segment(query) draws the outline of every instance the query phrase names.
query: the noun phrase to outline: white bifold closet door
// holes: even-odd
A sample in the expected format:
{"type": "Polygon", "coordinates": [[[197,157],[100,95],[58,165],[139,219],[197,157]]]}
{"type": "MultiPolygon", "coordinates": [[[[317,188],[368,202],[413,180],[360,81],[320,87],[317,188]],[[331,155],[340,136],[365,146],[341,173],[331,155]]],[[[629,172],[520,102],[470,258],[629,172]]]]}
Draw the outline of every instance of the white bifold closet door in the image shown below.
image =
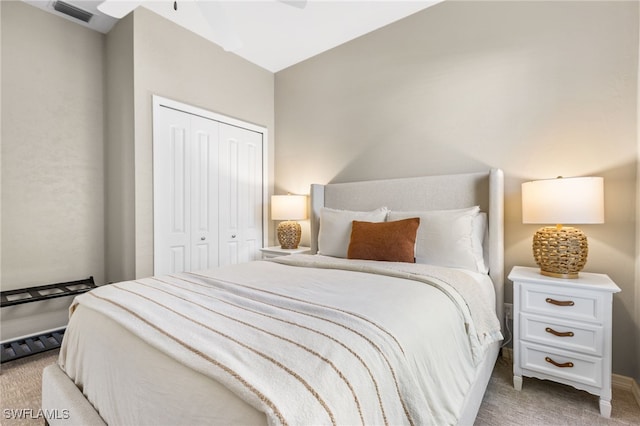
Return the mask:
{"type": "Polygon", "coordinates": [[[154,117],[154,275],[178,272],[204,270],[223,265],[258,259],[263,236],[263,211],[262,134],[253,131],[166,107],[160,107],[154,117]]]}
{"type": "Polygon", "coordinates": [[[263,245],[263,173],[262,166],[263,162],[262,135],[256,132],[227,124],[221,124],[219,135],[219,193],[218,198],[220,215],[219,216],[219,264],[223,265],[240,263],[261,258],[260,249],[263,245]]]}

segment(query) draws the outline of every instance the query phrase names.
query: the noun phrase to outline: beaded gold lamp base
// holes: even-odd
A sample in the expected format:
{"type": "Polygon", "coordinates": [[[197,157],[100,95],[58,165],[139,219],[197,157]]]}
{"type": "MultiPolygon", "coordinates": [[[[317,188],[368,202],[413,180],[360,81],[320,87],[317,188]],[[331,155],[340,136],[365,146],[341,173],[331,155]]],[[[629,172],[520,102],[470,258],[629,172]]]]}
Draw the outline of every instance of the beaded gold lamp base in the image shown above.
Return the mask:
{"type": "Polygon", "coordinates": [[[277,237],[282,249],[297,249],[301,239],[301,227],[299,223],[295,221],[283,221],[278,224],[277,229],[277,237]]]}
{"type": "Polygon", "coordinates": [[[554,227],[544,227],[539,229],[535,234],[533,238],[533,252],[534,258],[541,270],[541,274],[559,278],[578,278],[579,271],[582,270],[586,263],[588,252],[587,236],[580,230],[572,227],[563,227],[559,225],[554,227]]]}

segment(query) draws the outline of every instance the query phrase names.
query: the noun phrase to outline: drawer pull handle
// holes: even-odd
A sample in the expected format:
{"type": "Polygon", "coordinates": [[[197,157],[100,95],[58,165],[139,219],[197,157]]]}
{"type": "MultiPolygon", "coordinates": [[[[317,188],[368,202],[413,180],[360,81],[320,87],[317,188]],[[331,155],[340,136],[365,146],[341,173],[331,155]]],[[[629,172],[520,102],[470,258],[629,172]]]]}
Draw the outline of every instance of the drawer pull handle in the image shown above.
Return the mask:
{"type": "Polygon", "coordinates": [[[559,337],[573,337],[574,335],[574,333],[570,331],[568,332],[559,332],[549,327],[548,327],[544,330],[547,332],[559,337]]]}
{"type": "Polygon", "coordinates": [[[572,301],[560,301],[550,298],[546,298],[545,302],[558,306],[573,306],[576,304],[572,301]]]}
{"type": "Polygon", "coordinates": [[[545,357],[545,361],[552,364],[557,367],[562,368],[570,368],[574,367],[574,364],[571,362],[562,363],[562,364],[556,362],[552,359],[549,357],[545,357]]]}

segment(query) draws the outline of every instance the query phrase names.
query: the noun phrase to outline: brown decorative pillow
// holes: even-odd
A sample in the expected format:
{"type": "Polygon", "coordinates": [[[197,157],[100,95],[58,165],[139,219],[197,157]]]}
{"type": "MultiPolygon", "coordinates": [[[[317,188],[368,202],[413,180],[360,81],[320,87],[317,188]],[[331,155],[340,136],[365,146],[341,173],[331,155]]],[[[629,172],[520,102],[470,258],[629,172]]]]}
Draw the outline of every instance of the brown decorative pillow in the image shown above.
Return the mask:
{"type": "Polygon", "coordinates": [[[420,218],[407,219],[389,222],[371,222],[353,221],[352,226],[350,242],[347,255],[348,259],[358,259],[399,262],[415,263],[415,244],[417,231],[420,223],[420,218]]]}

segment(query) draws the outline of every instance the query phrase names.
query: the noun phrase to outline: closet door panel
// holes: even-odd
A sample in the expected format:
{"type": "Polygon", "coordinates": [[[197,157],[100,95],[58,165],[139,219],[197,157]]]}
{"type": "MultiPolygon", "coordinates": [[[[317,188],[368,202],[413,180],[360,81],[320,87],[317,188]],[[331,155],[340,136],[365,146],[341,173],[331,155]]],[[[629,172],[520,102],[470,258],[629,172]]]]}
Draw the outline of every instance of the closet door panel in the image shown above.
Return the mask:
{"type": "Polygon", "coordinates": [[[154,159],[154,273],[158,274],[184,271],[186,266],[191,263],[191,243],[190,239],[191,203],[190,172],[191,147],[189,142],[190,136],[190,122],[189,117],[166,108],[162,108],[160,112],[161,116],[154,128],[154,159]]]}
{"type": "Polygon", "coordinates": [[[220,265],[238,263],[259,259],[259,249],[262,245],[262,138],[260,133],[221,123],[220,128],[220,223],[220,265]]]}
{"type": "Polygon", "coordinates": [[[243,201],[242,210],[244,213],[244,225],[245,231],[243,240],[247,251],[246,256],[247,261],[261,259],[259,250],[263,245],[263,173],[262,166],[263,162],[262,153],[262,135],[254,132],[248,132],[245,147],[246,181],[246,187],[243,193],[243,201]]]}
{"type": "Polygon", "coordinates": [[[235,132],[231,132],[228,125],[220,124],[220,136],[219,153],[220,157],[219,168],[219,208],[220,212],[219,221],[220,265],[237,264],[240,260],[240,251],[241,231],[240,226],[238,190],[239,186],[238,180],[240,160],[240,142],[235,132]]]}
{"type": "MultiPolygon", "coordinates": [[[[160,272],[160,274],[178,272],[186,271],[185,270],[186,251],[188,248],[187,244],[182,246],[176,246],[170,247],[169,251],[170,259],[169,259],[167,272],[160,272]]],[[[154,272],[155,276],[159,274],[154,272]]]]}
{"type": "Polygon", "coordinates": [[[191,204],[191,244],[192,248],[191,265],[190,271],[209,269],[218,266],[218,144],[219,122],[193,116],[191,123],[192,137],[191,190],[193,194],[191,204]]]}

